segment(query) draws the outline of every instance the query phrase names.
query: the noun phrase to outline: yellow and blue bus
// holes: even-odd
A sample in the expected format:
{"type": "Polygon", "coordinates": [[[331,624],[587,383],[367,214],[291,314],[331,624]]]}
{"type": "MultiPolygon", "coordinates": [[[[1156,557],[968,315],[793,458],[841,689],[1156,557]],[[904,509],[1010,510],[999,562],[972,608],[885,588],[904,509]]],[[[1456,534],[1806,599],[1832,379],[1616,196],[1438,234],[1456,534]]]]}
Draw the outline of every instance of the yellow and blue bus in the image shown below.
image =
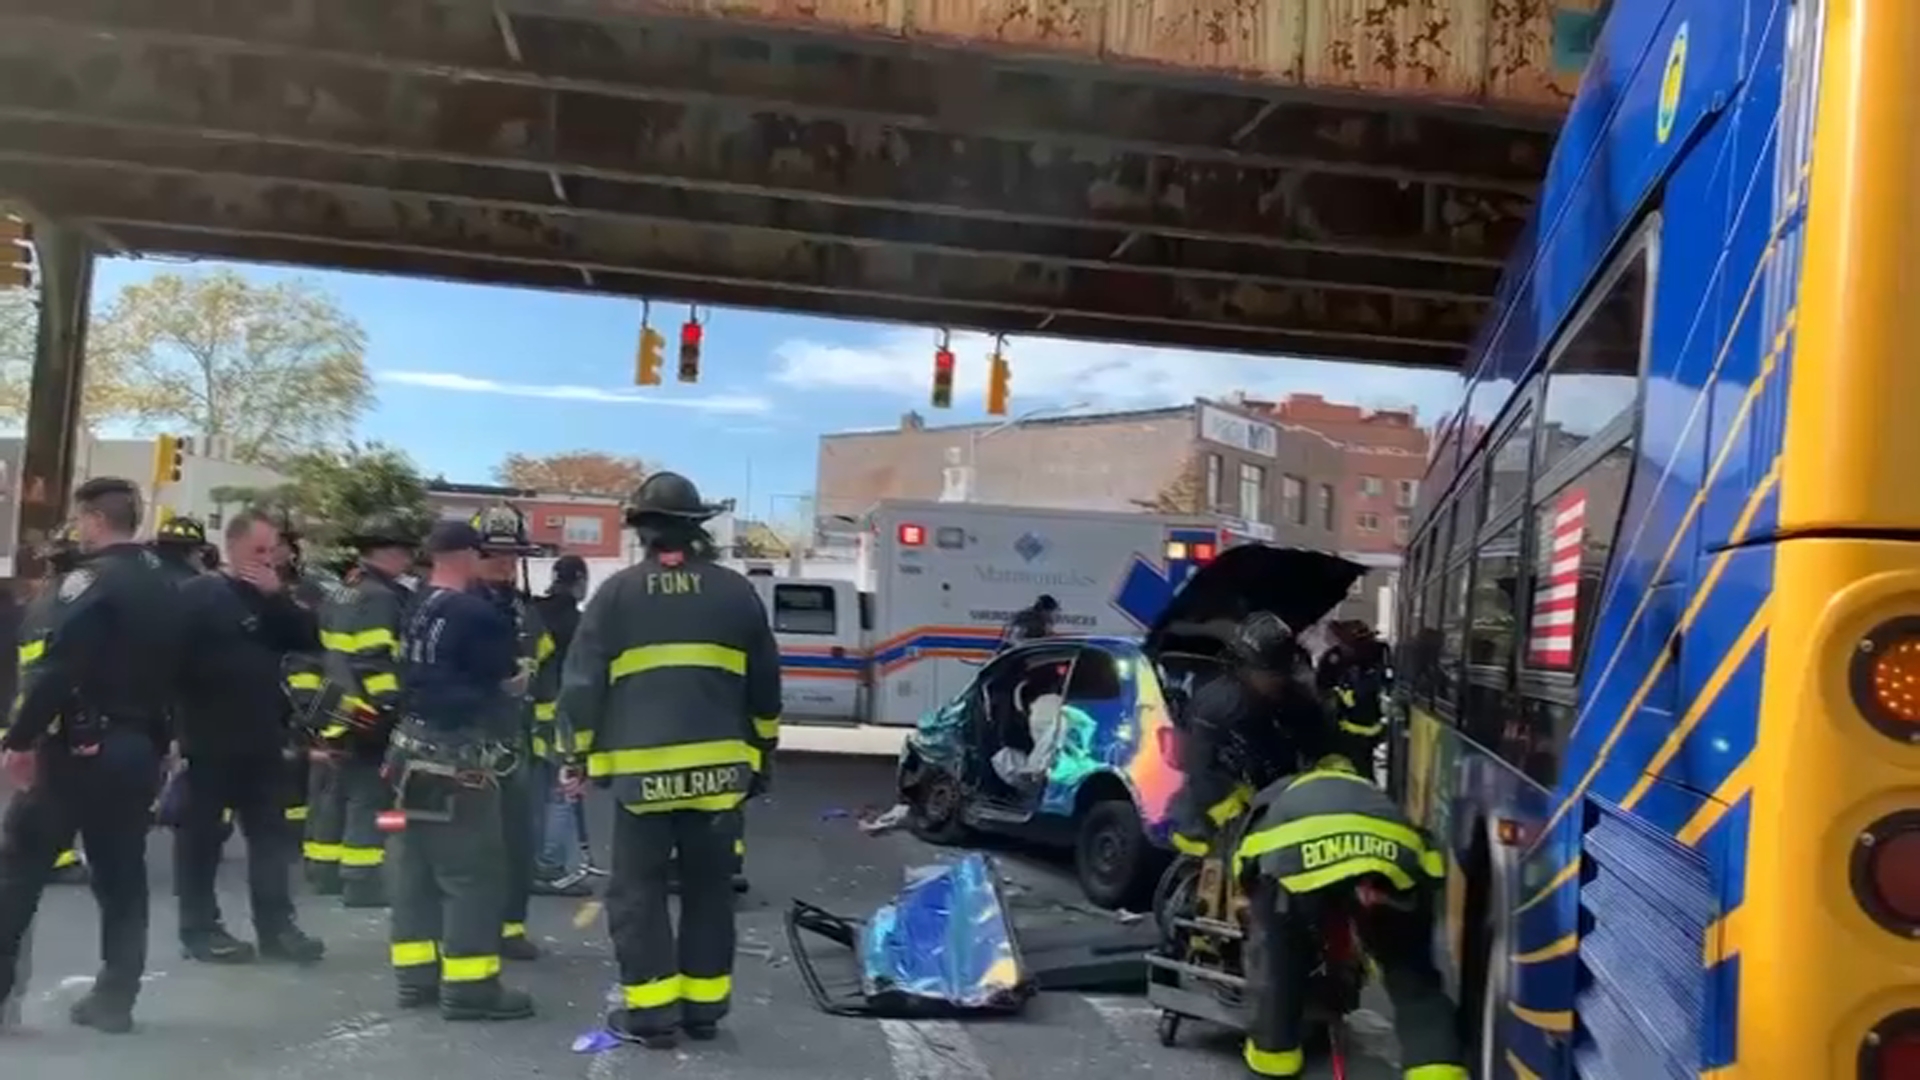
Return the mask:
{"type": "Polygon", "coordinates": [[[1451,853],[1440,935],[1484,1077],[1920,1079],[1920,0],[1619,0],[1612,4],[1541,191],[1535,226],[1522,242],[1436,443],[1403,572],[1399,669],[1406,727],[1394,770],[1408,808],[1451,853]]]}

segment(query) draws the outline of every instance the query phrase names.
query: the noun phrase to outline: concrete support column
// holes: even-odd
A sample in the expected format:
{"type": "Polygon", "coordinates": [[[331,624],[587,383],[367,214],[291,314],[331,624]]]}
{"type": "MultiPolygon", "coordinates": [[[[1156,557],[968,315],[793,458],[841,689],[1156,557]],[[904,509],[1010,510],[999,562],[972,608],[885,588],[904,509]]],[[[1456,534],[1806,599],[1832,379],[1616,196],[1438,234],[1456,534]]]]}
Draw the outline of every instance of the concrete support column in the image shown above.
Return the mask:
{"type": "Polygon", "coordinates": [[[94,245],[80,230],[36,219],[34,240],[41,281],[38,339],[28,401],[23,452],[19,472],[17,536],[14,572],[17,580],[35,580],[41,573],[40,548],[66,518],[71,494],[84,379],[86,338],[94,263],[94,245]]]}

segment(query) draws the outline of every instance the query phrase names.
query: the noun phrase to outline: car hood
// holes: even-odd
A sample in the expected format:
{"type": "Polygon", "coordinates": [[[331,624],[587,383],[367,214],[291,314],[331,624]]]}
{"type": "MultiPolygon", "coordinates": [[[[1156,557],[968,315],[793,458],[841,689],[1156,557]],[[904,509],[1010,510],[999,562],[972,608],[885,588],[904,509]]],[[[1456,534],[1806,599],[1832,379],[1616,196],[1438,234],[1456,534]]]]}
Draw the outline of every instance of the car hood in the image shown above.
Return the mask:
{"type": "Polygon", "coordinates": [[[1150,629],[1143,645],[1149,653],[1177,652],[1219,655],[1230,639],[1232,627],[1247,616],[1263,610],[1274,613],[1299,633],[1335,609],[1367,569],[1356,562],[1322,551],[1248,543],[1225,550],[1189,578],[1150,629]]]}

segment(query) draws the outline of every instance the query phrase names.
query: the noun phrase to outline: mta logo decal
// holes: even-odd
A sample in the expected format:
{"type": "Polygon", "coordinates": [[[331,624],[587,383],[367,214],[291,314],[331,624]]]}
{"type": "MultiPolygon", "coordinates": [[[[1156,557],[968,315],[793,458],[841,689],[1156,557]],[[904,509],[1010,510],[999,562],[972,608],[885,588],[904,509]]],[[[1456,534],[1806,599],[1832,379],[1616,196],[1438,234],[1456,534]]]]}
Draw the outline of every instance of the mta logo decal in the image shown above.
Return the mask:
{"type": "Polygon", "coordinates": [[[1014,551],[1026,562],[1030,563],[1042,556],[1048,549],[1049,545],[1045,539],[1031,532],[1022,534],[1013,544],[1014,551]]]}

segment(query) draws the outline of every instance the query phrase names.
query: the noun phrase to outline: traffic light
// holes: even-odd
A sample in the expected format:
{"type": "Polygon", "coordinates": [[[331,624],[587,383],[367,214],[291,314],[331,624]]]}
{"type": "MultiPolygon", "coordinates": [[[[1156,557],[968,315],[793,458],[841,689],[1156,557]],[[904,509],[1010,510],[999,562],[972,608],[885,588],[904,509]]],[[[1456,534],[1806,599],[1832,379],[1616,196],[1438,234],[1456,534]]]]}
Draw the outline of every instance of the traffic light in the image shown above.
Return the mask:
{"type": "Polygon", "coordinates": [[[32,254],[30,246],[33,238],[31,223],[21,218],[10,214],[0,213],[0,289],[15,288],[28,288],[32,283],[32,254]]]}
{"type": "Polygon", "coordinates": [[[986,410],[991,415],[1000,416],[1007,414],[1009,398],[1010,365],[1004,354],[997,349],[990,358],[989,383],[987,393],[986,410]]]}
{"type": "Polygon", "coordinates": [[[636,361],[635,385],[656,386],[662,383],[664,335],[643,323],[636,361]]]}
{"type": "Polygon", "coordinates": [[[166,484],[180,482],[183,474],[186,443],[178,437],[170,435],[159,435],[155,441],[153,468],[153,486],[155,490],[166,484]]]}
{"type": "Polygon", "coordinates": [[[678,371],[678,380],[682,383],[694,383],[698,382],[703,329],[702,325],[692,313],[681,328],[678,371]]]}
{"type": "Polygon", "coordinates": [[[948,339],[944,333],[935,353],[931,404],[933,408],[944,409],[951,407],[955,364],[954,356],[948,345],[948,339]]]}

